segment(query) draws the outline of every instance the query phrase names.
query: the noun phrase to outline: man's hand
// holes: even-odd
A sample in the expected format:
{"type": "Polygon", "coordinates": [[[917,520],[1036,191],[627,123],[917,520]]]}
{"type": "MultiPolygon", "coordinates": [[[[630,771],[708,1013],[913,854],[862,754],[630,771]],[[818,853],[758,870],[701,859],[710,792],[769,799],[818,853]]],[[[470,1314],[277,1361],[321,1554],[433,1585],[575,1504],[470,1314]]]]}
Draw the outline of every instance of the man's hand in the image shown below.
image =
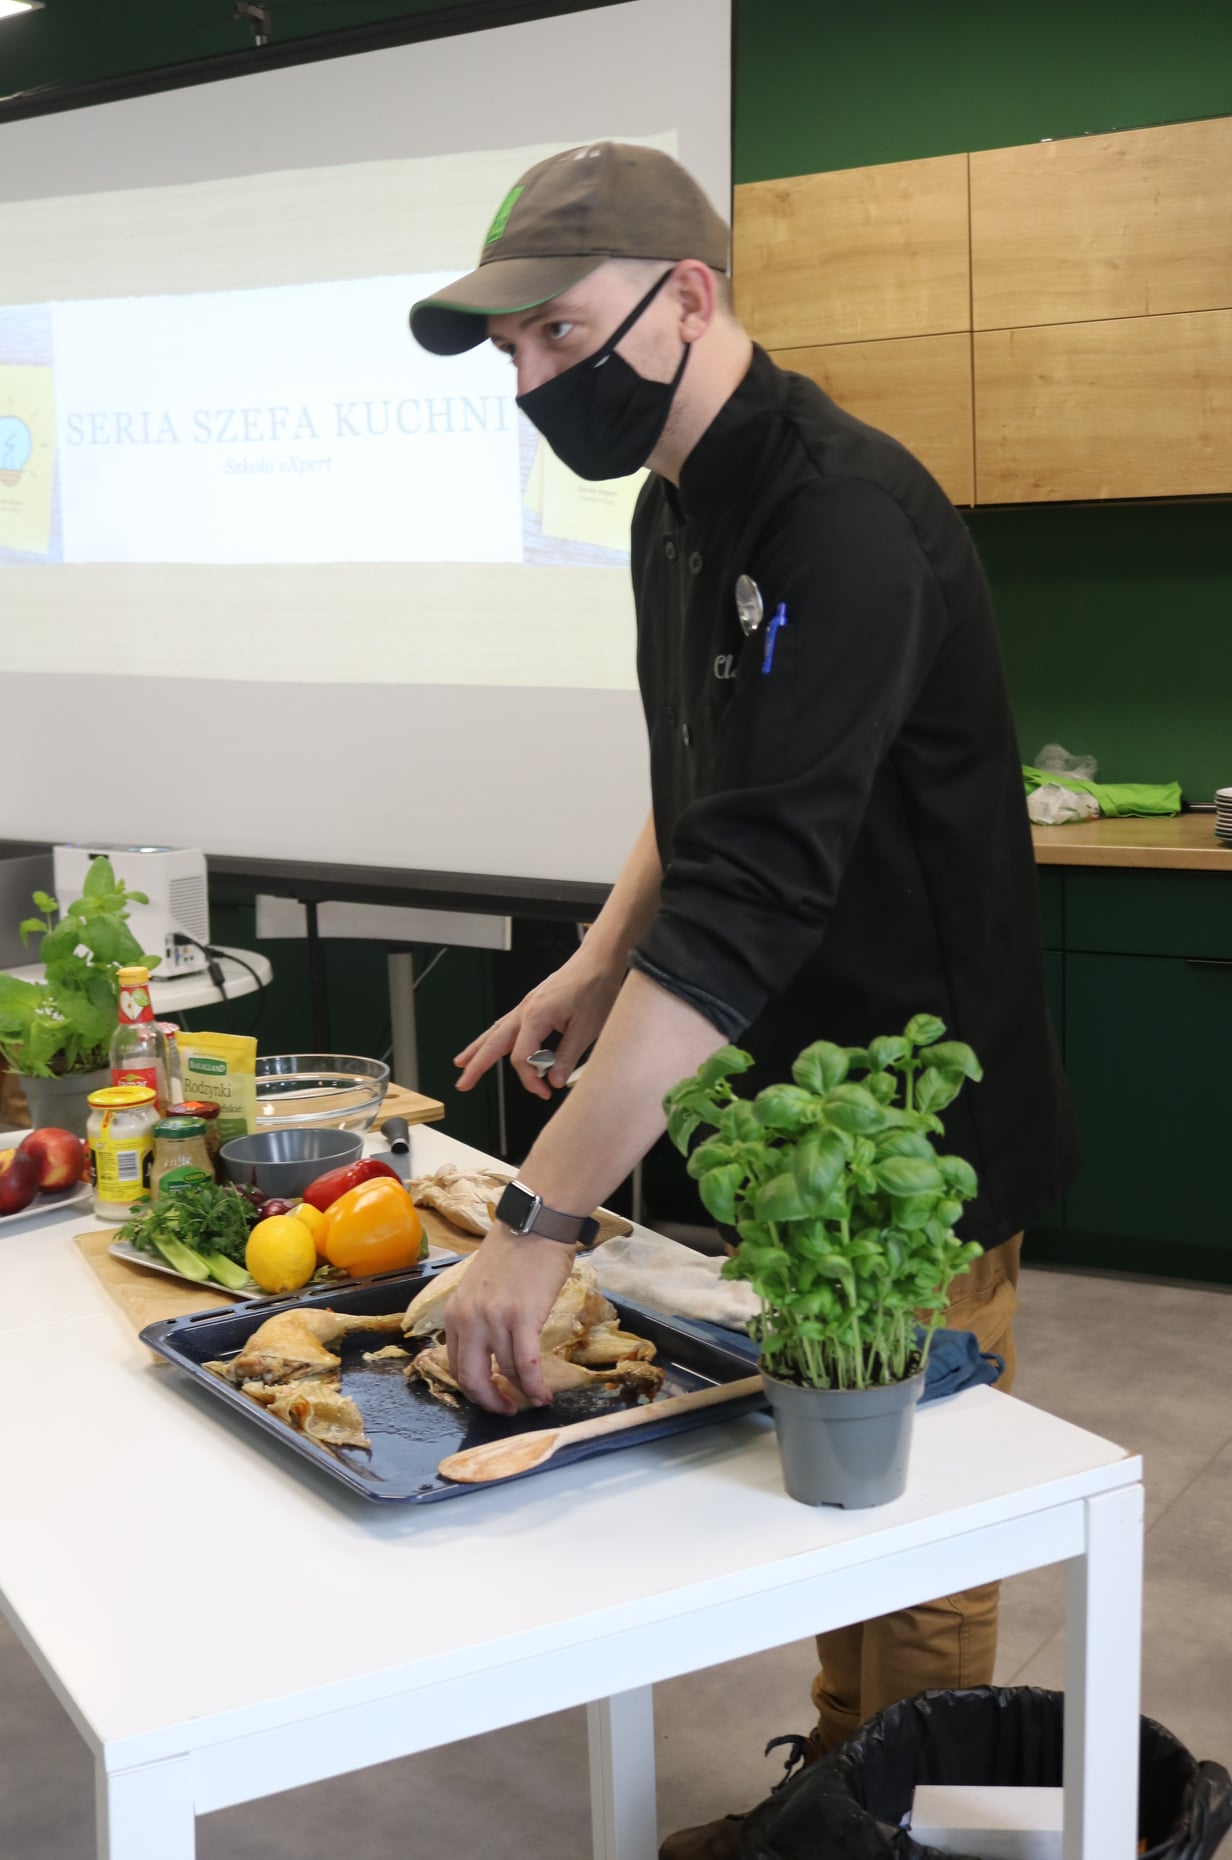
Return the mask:
{"type": "Polygon", "coordinates": [[[468,1092],[491,1067],[507,1054],[524,1088],[543,1099],[552,1098],[551,1087],[563,1088],[579,1061],[599,1035],[611,1011],[623,981],[624,969],[596,962],[584,943],[577,953],[453,1059],[462,1070],[456,1089],[468,1092]],[[530,1055],[542,1049],[549,1035],[561,1034],[555,1063],[545,1081],[526,1064],[530,1055]]]}
{"type": "Polygon", "coordinates": [[[492,1363],[536,1405],[545,1405],[552,1399],[542,1376],[540,1344],[542,1327],[574,1263],[574,1249],[549,1239],[512,1235],[503,1223],[494,1224],[446,1306],[446,1334],[451,1372],[468,1397],[478,1405],[496,1414],[511,1415],[517,1411],[492,1382],[492,1363]]]}

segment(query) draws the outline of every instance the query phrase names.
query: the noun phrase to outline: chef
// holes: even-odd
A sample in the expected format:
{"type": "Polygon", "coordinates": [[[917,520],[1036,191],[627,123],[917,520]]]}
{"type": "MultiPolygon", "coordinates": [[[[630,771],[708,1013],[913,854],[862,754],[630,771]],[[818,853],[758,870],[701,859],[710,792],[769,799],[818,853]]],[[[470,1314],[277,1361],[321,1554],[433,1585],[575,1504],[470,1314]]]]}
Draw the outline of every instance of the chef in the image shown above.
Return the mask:
{"type": "MultiPolygon", "coordinates": [[[[518,404],[563,463],[585,478],[607,480],[650,466],[631,529],[639,678],[648,733],[653,809],[600,916],[569,961],[459,1055],[461,1090],[507,1055],[526,1089],[549,1098],[594,1043],[585,1072],[536,1142],[449,1310],[448,1347],[457,1378],[477,1403],[501,1413],[491,1363],[540,1403],[539,1329],[588,1229],[587,1218],[664,1131],[663,1093],[730,1040],[753,1052],[761,1084],[787,1078],[796,1052],[818,1037],[855,1047],[928,1011],[977,1051],[985,1073],[947,1112],[947,1146],[974,1165],[981,1188],[961,1227],[986,1253],[962,1281],[948,1321],[1006,1356],[1005,1388],[1013,1379],[1013,1316],[1022,1228],[1057,1205],[1077,1165],[1072,1116],[1047,1011],[1036,884],[1020,762],[989,592],[967,528],[932,477],[900,444],[844,413],[813,383],[781,369],[751,341],[731,310],[727,229],[695,181],[665,153],[601,142],[537,163],[500,203],[475,271],[413,307],[410,326],[421,345],[447,355],[490,339],[516,369],[518,404]],[[560,1042],[546,1081],[528,1062],[553,1032],[560,1042]]],[[[991,1680],[998,1590],[994,1585],[822,1637],[815,1750],[840,1742],[870,1711],[929,1686],[964,1686],[991,1680]]],[[[667,1843],[672,1856],[736,1852],[731,1820],[667,1843]]]]}

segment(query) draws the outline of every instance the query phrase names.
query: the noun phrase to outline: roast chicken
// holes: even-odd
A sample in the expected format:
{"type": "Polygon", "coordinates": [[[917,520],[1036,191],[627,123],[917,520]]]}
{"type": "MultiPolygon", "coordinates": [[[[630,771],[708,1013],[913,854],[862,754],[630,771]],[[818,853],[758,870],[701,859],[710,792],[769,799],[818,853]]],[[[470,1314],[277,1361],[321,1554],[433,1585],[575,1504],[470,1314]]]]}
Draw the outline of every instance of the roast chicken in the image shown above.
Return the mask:
{"type": "MultiPolygon", "coordinates": [[[[616,1310],[601,1292],[593,1266],[580,1261],[575,1264],[556,1299],[541,1332],[541,1357],[544,1379],[552,1395],[593,1385],[618,1390],[632,1400],[652,1399],[662,1385],[665,1373],[650,1361],[656,1351],[652,1342],[621,1330],[616,1310]]],[[[405,1372],[408,1380],[422,1379],[436,1397],[452,1405],[460,1405],[461,1391],[449,1368],[447,1350],[442,1338],[448,1301],[472,1261],[472,1255],[437,1276],[410,1302],[402,1327],[410,1338],[434,1339],[415,1356],[405,1372]]],[[[493,1360],[493,1382],[519,1409],[529,1405],[525,1397],[500,1373],[493,1360]]]]}
{"type": "Polygon", "coordinates": [[[401,1329],[402,1313],[372,1317],[344,1315],[325,1309],[305,1307],[278,1313],[257,1328],[238,1355],[228,1362],[209,1362],[205,1366],[286,1424],[324,1445],[370,1448],[358,1406],[341,1392],[341,1358],[327,1347],[351,1332],[393,1332],[401,1329]]]}
{"type": "Polygon", "coordinates": [[[300,1307],[276,1314],[258,1327],[239,1354],[228,1363],[212,1363],[205,1366],[237,1386],[245,1383],[282,1384],[303,1379],[337,1375],[342,1360],[326,1346],[353,1332],[394,1332],[402,1328],[402,1314],[371,1316],[347,1315],[316,1307],[300,1307]]]}

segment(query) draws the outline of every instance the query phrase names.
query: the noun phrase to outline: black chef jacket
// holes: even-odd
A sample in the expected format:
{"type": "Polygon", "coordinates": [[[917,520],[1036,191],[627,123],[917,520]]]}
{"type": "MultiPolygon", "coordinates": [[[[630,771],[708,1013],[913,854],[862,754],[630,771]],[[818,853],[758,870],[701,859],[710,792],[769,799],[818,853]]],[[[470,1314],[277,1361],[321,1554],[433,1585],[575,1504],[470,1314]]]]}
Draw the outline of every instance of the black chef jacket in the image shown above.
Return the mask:
{"type": "Polygon", "coordinates": [[[1076,1171],[1074,1122],[1046,1004],[1037,885],[1019,754],[988,587],[966,527],[931,475],[901,445],[842,411],[814,383],[781,370],[758,348],[746,377],[685,461],[679,489],[652,475],[638,501],[632,539],[639,678],[649,733],[654,817],[663,874],[659,912],[632,954],[632,965],[693,1005],[756,1056],[755,1087],[788,1078],[795,1053],[818,1038],[860,1046],[927,1010],[976,1051],[985,1071],[946,1112],[946,1146],[971,1161],[981,1187],[962,1224],[963,1236],[994,1246],[1055,1207],[1076,1171]],[[758,583],[768,623],[746,638],[733,595],[741,573],[758,583]],[[766,627],[781,604],[787,612],[766,671],[766,627]]]}

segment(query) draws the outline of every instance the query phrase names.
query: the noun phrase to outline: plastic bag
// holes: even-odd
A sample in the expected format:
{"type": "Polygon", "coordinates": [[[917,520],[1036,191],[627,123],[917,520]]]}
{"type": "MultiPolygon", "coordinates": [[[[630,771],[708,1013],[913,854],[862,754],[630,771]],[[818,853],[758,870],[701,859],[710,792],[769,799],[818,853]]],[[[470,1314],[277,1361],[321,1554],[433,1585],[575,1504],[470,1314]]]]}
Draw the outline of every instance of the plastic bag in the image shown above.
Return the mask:
{"type": "Polygon", "coordinates": [[[1034,766],[1040,770],[1084,781],[1094,781],[1098,771],[1098,761],[1091,755],[1073,755],[1060,744],[1050,743],[1042,747],[1035,759],[1034,766]]]}
{"type": "MultiPolygon", "coordinates": [[[[740,1828],[740,1860],[933,1860],[940,1850],[920,1846],[900,1824],[911,1811],[914,1788],[921,1783],[1056,1787],[1062,1784],[1064,1694],[1041,1689],[980,1687],[961,1691],[932,1691],[892,1706],[869,1721],[837,1750],[800,1773],[746,1817],[740,1828]]],[[[1232,1779],[1221,1764],[1197,1761],[1167,1730],[1145,1717],[1141,1720],[1138,1837],[1146,1842],[1145,1860],[1209,1860],[1232,1825],[1232,1779]]]]}
{"type": "Polygon", "coordinates": [[[1027,809],[1029,817],[1035,824],[1053,825],[1098,818],[1101,810],[1098,798],[1084,791],[1071,789],[1056,783],[1047,783],[1027,795],[1027,809]]]}

